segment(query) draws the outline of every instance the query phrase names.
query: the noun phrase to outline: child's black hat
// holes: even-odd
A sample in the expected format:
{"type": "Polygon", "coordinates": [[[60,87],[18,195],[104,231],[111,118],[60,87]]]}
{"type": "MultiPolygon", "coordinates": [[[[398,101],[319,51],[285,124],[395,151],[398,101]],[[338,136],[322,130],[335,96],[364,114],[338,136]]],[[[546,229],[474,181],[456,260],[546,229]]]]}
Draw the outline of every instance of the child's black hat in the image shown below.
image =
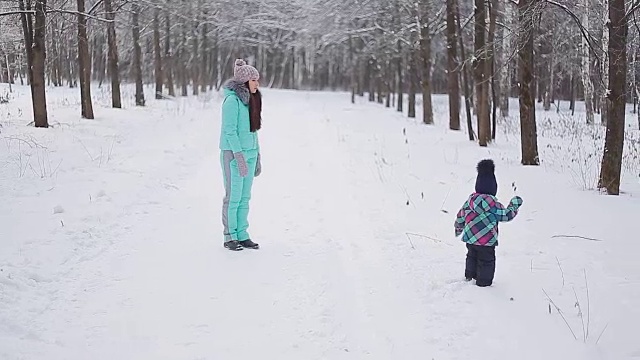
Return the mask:
{"type": "Polygon", "coordinates": [[[490,159],[486,159],[481,161],[477,164],[477,177],[475,185],[475,189],[476,193],[487,194],[495,196],[497,193],[497,183],[494,172],[495,168],[494,162],[490,159]]]}

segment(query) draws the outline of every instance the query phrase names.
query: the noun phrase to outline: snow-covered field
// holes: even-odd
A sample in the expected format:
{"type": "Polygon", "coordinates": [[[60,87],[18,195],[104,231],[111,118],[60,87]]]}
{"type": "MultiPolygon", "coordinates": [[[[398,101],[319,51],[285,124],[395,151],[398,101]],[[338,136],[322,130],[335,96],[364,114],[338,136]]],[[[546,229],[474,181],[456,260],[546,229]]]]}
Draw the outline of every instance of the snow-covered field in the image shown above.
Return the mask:
{"type": "MultiPolygon", "coordinates": [[[[222,248],[221,204],[223,189],[218,150],[220,94],[161,101],[151,99],[147,88],[147,108],[134,108],[131,87],[125,87],[125,110],[111,110],[108,89],[93,89],[96,120],[79,119],[79,89],[48,89],[50,130],[25,126],[32,120],[28,88],[16,87],[9,104],[0,104],[0,236],[0,359],[578,359],[640,359],[635,329],[640,320],[640,278],[639,265],[640,243],[633,225],[640,213],[638,121],[630,112],[621,197],[610,197],[595,191],[605,129],[585,125],[582,111],[572,117],[564,113],[538,111],[541,167],[521,167],[517,116],[501,122],[496,142],[486,149],[468,141],[466,133],[447,130],[447,97],[434,96],[436,126],[426,126],[363,98],[351,106],[348,94],[264,90],[264,127],[260,135],[264,173],[254,182],[250,232],[262,249],[235,253],[222,248]],[[455,213],[473,189],[476,161],[489,157],[495,159],[500,199],[506,203],[513,194],[512,182],[525,203],[514,222],[501,225],[495,282],[491,288],[479,288],[463,280],[465,246],[452,235],[455,213]]],[[[517,99],[512,99],[512,115],[517,115],[517,99]]]]}

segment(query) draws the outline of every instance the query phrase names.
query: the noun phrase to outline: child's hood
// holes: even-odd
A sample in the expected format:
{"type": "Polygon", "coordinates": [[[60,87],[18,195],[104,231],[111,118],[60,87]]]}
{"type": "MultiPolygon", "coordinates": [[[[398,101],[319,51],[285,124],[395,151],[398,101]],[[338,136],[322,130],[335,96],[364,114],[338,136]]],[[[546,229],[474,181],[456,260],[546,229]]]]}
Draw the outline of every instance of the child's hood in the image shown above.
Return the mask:
{"type": "Polygon", "coordinates": [[[473,193],[469,198],[468,202],[470,210],[474,212],[479,214],[490,211],[493,208],[497,207],[496,202],[497,204],[497,198],[489,194],[473,193]]]}

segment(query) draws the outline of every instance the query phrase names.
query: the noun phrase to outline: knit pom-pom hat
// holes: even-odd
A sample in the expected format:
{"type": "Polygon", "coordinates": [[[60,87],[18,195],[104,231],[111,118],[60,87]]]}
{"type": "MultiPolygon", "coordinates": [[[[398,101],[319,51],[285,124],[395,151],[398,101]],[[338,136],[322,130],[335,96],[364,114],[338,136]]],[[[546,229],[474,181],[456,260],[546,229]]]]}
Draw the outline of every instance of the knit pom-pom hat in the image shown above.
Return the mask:
{"type": "Polygon", "coordinates": [[[242,59],[236,59],[234,67],[234,80],[235,80],[241,83],[244,83],[250,80],[259,80],[260,76],[258,71],[255,67],[246,64],[246,62],[242,59]]]}

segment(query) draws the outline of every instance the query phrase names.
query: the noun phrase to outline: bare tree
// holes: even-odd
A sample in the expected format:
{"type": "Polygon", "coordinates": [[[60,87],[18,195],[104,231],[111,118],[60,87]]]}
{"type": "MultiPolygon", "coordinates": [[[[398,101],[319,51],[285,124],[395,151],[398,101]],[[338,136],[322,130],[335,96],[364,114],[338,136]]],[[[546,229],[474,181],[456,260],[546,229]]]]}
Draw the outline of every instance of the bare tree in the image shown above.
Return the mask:
{"type": "Polygon", "coordinates": [[[136,106],[145,106],[145,102],[144,93],[141,62],[142,62],[142,51],[140,45],[140,34],[139,15],[140,9],[136,0],[131,3],[132,21],[132,27],[133,45],[134,49],[133,54],[133,68],[135,79],[136,88],[135,95],[136,106]]]}
{"type": "Polygon", "coordinates": [[[534,46],[533,39],[535,15],[537,11],[536,7],[541,0],[520,0],[519,5],[519,17],[520,31],[518,56],[520,88],[520,113],[521,135],[522,159],[521,161],[523,165],[539,165],[539,160],[537,142],[537,133],[535,111],[535,97],[533,79],[533,62],[534,46]]]}
{"type": "Polygon", "coordinates": [[[24,0],[18,0],[25,41],[25,50],[27,57],[28,75],[31,91],[35,127],[49,127],[48,122],[45,89],[45,70],[46,48],[45,44],[46,32],[46,14],[47,0],[35,0],[35,6],[32,10],[30,0],[26,6],[24,0]]]}
{"type": "Polygon", "coordinates": [[[455,19],[455,7],[454,0],[446,0],[446,25],[447,47],[447,65],[449,100],[449,128],[453,130],[460,130],[460,95],[458,78],[459,78],[458,70],[457,47],[457,36],[455,19]]]}
{"type": "MultiPolygon", "coordinates": [[[[173,75],[173,56],[171,44],[171,25],[169,12],[165,8],[165,41],[164,46],[165,54],[164,63],[164,73],[166,77],[166,86],[168,89],[168,95],[174,97],[175,95],[175,91],[173,75]]],[[[166,6],[168,6],[170,0],[167,0],[166,6]]]]}
{"type": "MultiPolygon", "coordinates": [[[[634,63],[634,91],[636,100],[640,105],[640,44],[635,46],[634,63]]],[[[640,129],[640,108],[636,110],[639,129],[640,129]]]]}
{"type": "Polygon", "coordinates": [[[549,111],[551,108],[551,104],[554,100],[555,76],[555,38],[554,34],[556,25],[555,22],[550,22],[550,28],[547,34],[546,39],[546,47],[548,51],[545,55],[546,58],[543,66],[547,68],[546,72],[548,76],[546,83],[546,88],[544,92],[543,101],[543,107],[545,111],[549,111]]]}
{"type": "Polygon", "coordinates": [[[208,83],[207,79],[209,71],[209,44],[208,25],[206,21],[206,18],[208,14],[208,8],[203,5],[200,12],[203,14],[203,21],[201,31],[202,40],[201,45],[200,74],[199,78],[200,84],[201,92],[206,92],[208,83]]]}
{"type": "Polygon", "coordinates": [[[609,11],[609,0],[603,0],[603,18],[602,55],[601,69],[602,79],[601,86],[603,87],[600,92],[601,92],[600,104],[601,108],[601,124],[606,125],[608,118],[609,101],[606,89],[604,87],[608,85],[609,69],[609,58],[608,54],[609,36],[609,30],[608,28],[610,24],[609,11]]]}
{"type": "Polygon", "coordinates": [[[500,79],[499,83],[500,95],[500,113],[502,117],[509,117],[509,100],[511,89],[511,62],[510,60],[513,49],[512,50],[513,37],[511,29],[513,22],[513,15],[512,4],[506,1],[503,5],[503,22],[504,26],[500,27],[501,35],[501,43],[500,70],[500,79]]]}
{"type": "Polygon", "coordinates": [[[494,140],[496,136],[497,101],[496,84],[496,74],[495,65],[496,59],[495,55],[496,45],[495,38],[497,17],[498,5],[498,0],[491,0],[490,5],[489,18],[488,43],[485,48],[486,64],[485,72],[490,79],[490,83],[486,86],[490,85],[491,93],[491,105],[492,103],[491,113],[492,125],[490,125],[490,139],[494,140]]]}
{"type": "Polygon", "coordinates": [[[627,60],[626,53],[628,30],[628,21],[624,0],[609,0],[609,17],[608,28],[609,32],[608,55],[610,60],[609,65],[609,88],[606,94],[610,105],[606,131],[604,153],[598,187],[605,189],[609,195],[618,195],[620,191],[620,185],[624,139],[625,117],[627,60]]]}
{"type": "MultiPolygon", "coordinates": [[[[461,70],[462,77],[462,81],[464,93],[466,114],[467,120],[468,136],[470,141],[474,141],[475,139],[473,128],[471,112],[471,89],[469,77],[469,71],[467,70],[466,61],[463,61],[464,66],[461,70]]],[[[453,0],[454,2],[456,19],[461,58],[466,60],[466,54],[464,42],[462,34],[462,28],[460,20],[460,12],[457,0],[453,0]]]]}
{"type": "Polygon", "coordinates": [[[121,100],[120,83],[119,64],[115,25],[114,23],[115,15],[112,4],[112,0],[104,0],[105,16],[108,21],[107,26],[108,56],[108,67],[111,80],[112,106],[114,108],[122,108],[121,100]]]}
{"type": "MultiPolygon", "coordinates": [[[[590,68],[590,49],[587,37],[582,37],[582,81],[584,90],[584,94],[586,114],[586,120],[587,124],[594,124],[593,103],[593,85],[590,77],[591,73],[590,68]]],[[[584,6],[582,20],[582,25],[587,33],[590,27],[589,17],[590,11],[590,0],[584,0],[583,5],[584,6]]]]}
{"type": "Polygon", "coordinates": [[[474,17],[475,24],[474,29],[475,29],[474,48],[475,52],[473,61],[476,90],[477,102],[478,137],[480,146],[487,146],[491,140],[491,136],[489,108],[489,96],[488,94],[490,78],[487,73],[488,65],[487,53],[486,28],[487,10],[486,12],[485,0],[475,0],[474,17]]]}
{"type": "MultiPolygon", "coordinates": [[[[408,111],[407,116],[410,118],[416,118],[416,76],[417,76],[416,72],[415,59],[416,55],[412,48],[410,54],[408,61],[408,68],[407,79],[409,88],[408,95],[408,111]]],[[[423,107],[425,107],[424,102],[423,103],[423,107]]]]}
{"type": "Polygon", "coordinates": [[[153,25],[153,31],[154,57],[154,69],[156,90],[155,91],[155,99],[162,99],[163,80],[164,80],[162,64],[162,51],[160,45],[160,23],[159,19],[160,13],[160,8],[157,6],[154,10],[153,25]]]}
{"type": "Polygon", "coordinates": [[[422,66],[421,79],[423,102],[423,124],[433,124],[434,122],[433,115],[431,81],[432,64],[431,41],[431,34],[429,14],[431,13],[431,6],[429,0],[423,0],[418,15],[420,26],[420,51],[422,66]]]}
{"type": "Polygon", "coordinates": [[[81,109],[82,117],[88,119],[94,119],[94,116],[91,97],[91,69],[88,44],[87,29],[87,22],[85,12],[85,0],[77,0],[78,41],[78,55],[80,82],[81,98],[81,109]]]}

